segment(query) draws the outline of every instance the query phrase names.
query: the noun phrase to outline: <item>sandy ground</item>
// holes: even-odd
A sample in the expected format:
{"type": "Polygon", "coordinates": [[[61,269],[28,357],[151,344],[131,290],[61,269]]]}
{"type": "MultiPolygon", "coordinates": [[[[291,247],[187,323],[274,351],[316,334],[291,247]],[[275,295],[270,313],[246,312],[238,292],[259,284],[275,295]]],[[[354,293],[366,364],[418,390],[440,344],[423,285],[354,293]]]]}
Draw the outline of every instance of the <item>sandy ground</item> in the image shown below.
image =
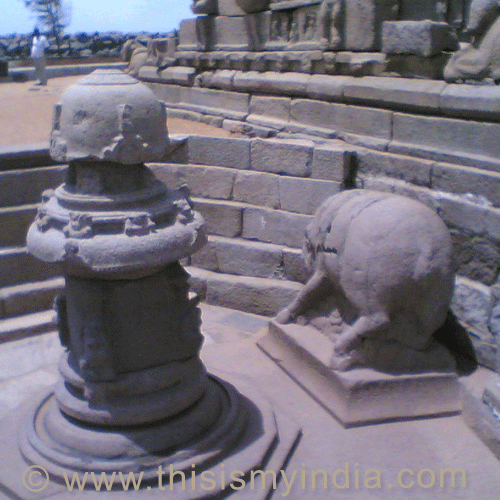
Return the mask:
{"type": "MultiPolygon", "coordinates": [[[[46,87],[34,85],[34,82],[16,83],[0,83],[0,146],[5,146],[13,144],[26,144],[43,142],[49,139],[52,125],[53,105],[58,102],[65,89],[82,78],[82,76],[49,79],[46,87]]],[[[229,137],[230,133],[219,128],[200,123],[177,119],[168,119],[168,128],[170,133],[192,134],[221,137],[229,137]]]]}

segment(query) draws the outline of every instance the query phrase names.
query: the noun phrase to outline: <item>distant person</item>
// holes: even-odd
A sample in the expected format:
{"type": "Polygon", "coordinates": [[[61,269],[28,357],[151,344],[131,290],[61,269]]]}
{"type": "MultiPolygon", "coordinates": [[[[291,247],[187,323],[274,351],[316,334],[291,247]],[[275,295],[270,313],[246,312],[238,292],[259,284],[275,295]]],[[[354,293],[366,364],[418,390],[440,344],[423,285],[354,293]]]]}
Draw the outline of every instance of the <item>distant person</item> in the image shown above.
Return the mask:
{"type": "Polygon", "coordinates": [[[47,85],[46,64],[45,53],[45,49],[49,47],[49,44],[46,37],[40,34],[38,28],[35,28],[33,35],[31,53],[31,57],[34,63],[35,67],[35,75],[38,81],[35,85],[47,85]]]}

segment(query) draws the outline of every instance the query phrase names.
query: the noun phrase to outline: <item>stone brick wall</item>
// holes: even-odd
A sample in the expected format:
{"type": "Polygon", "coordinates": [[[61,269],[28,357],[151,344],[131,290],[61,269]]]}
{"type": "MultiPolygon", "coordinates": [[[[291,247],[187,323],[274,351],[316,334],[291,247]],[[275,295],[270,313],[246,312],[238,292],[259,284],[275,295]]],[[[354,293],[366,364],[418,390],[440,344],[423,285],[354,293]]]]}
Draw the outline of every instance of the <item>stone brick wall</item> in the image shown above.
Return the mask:
{"type": "Polygon", "coordinates": [[[188,136],[172,158],[176,163],[154,165],[156,172],[170,186],[186,183],[190,189],[197,207],[206,218],[211,238],[206,248],[192,257],[191,265],[213,274],[203,275],[204,283],[217,283],[231,291],[228,281],[236,283],[234,276],[251,277],[255,283],[246,290],[254,290],[253,298],[236,304],[230,293],[222,294],[212,291],[211,300],[260,313],[275,314],[284,300],[275,299],[272,307],[262,302],[255,290],[259,277],[261,290],[273,284],[272,280],[280,279],[284,297],[288,298],[295,288],[287,288],[287,283],[303,282],[309,277],[300,256],[304,230],[315,210],[324,199],[347,186],[392,192],[417,199],[437,211],[449,227],[453,237],[457,270],[456,288],[452,308],[454,313],[470,333],[482,364],[493,368],[495,361],[495,337],[500,329],[499,315],[500,227],[500,201],[497,196],[500,174],[492,171],[408,156],[350,144],[339,139],[299,138],[291,133],[287,139],[271,138],[225,139],[188,136]]]}

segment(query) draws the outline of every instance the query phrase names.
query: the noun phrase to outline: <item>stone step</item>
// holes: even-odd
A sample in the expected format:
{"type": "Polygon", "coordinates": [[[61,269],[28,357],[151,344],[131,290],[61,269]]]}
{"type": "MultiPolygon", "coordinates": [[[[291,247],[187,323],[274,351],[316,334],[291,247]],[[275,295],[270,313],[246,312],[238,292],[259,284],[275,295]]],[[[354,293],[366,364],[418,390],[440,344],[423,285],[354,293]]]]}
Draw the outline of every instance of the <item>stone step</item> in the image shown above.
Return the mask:
{"type": "Polygon", "coordinates": [[[500,207],[500,173],[468,166],[464,166],[427,159],[412,158],[408,156],[359,148],[357,152],[357,172],[358,176],[368,175],[381,178],[386,177],[406,181],[414,185],[431,188],[435,191],[450,193],[456,195],[472,195],[483,198],[485,202],[500,207]]]}
{"type": "Polygon", "coordinates": [[[306,227],[313,216],[293,213],[287,211],[264,208],[244,203],[230,201],[212,200],[197,198],[193,198],[194,207],[202,214],[205,219],[208,234],[232,238],[238,236],[248,240],[252,240],[295,248],[301,248],[306,227]]]}
{"type": "Polygon", "coordinates": [[[20,316],[50,309],[54,302],[55,297],[64,289],[64,278],[59,277],[34,283],[25,283],[0,289],[0,318],[6,318],[20,316]]]}
{"type": "Polygon", "coordinates": [[[30,204],[11,207],[0,207],[0,247],[12,247],[25,245],[27,232],[29,227],[34,220],[36,213],[37,204],[30,204]]]}
{"type": "Polygon", "coordinates": [[[0,172],[0,207],[18,206],[26,204],[33,204],[41,201],[41,194],[45,189],[54,188],[63,183],[66,166],[54,166],[47,167],[4,171],[0,172]]]}
{"type": "Polygon", "coordinates": [[[55,312],[52,310],[48,310],[31,314],[0,320],[0,343],[16,340],[53,331],[57,329],[55,322],[55,312]]]}
{"type": "Polygon", "coordinates": [[[340,191],[342,185],[343,171],[340,165],[339,150],[330,148],[329,150],[323,149],[325,163],[329,161],[330,172],[323,172],[323,178],[329,175],[333,179],[315,178],[303,178],[258,171],[244,170],[240,171],[235,169],[217,166],[194,165],[190,164],[185,165],[169,163],[150,165],[159,179],[166,183],[171,188],[177,188],[184,184],[188,186],[192,196],[201,198],[225,200],[246,203],[258,206],[279,209],[295,213],[308,214],[313,214],[325,198],[340,191]]]}
{"type": "Polygon", "coordinates": [[[271,279],[275,278],[304,283],[308,279],[309,275],[302,258],[301,250],[284,246],[247,240],[240,238],[229,238],[210,235],[208,243],[199,251],[192,255],[190,261],[191,265],[210,271],[227,274],[271,279]]]}
{"type": "Polygon", "coordinates": [[[60,275],[60,271],[52,264],[42,262],[29,254],[26,247],[13,247],[11,248],[0,249],[0,288],[7,287],[29,282],[37,282],[49,279],[60,275]]]}
{"type": "Polygon", "coordinates": [[[192,290],[199,294],[206,303],[270,317],[275,315],[290,303],[302,288],[301,284],[285,280],[239,276],[209,271],[192,266],[187,266],[186,270],[191,276],[190,282],[192,290]]]}

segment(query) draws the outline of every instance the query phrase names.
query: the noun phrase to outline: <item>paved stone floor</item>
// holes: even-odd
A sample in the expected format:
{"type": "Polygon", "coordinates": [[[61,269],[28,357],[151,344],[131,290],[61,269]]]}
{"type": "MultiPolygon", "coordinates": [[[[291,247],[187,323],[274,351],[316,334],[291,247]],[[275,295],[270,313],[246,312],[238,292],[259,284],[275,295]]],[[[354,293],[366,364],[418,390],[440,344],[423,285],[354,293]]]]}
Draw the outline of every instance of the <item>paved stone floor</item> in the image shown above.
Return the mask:
{"type": "MultiPolygon", "coordinates": [[[[256,346],[256,339],[265,332],[266,318],[209,305],[202,304],[203,331],[205,338],[202,357],[208,368],[221,376],[234,374],[251,382],[281,411],[292,417],[302,427],[302,437],[286,469],[286,481],[282,475],[273,498],[290,498],[295,500],[340,498],[356,500],[498,500],[500,488],[500,463],[479,439],[465,424],[461,416],[404,421],[345,429],[326,411],[303,391],[256,346]],[[454,486],[450,469],[456,470],[454,486]]],[[[57,379],[56,364],[61,351],[56,332],[0,345],[0,415],[8,422],[10,412],[24,401],[33,400],[57,379]]],[[[55,500],[86,499],[147,499],[146,492],[72,492],[56,490],[49,497],[55,500]]],[[[28,500],[35,497],[27,492],[26,496],[7,494],[13,483],[19,485],[24,470],[17,470],[0,456],[0,499],[28,500]]],[[[10,436],[0,435],[0,448],[4,457],[10,453],[7,443],[15,442],[10,436]]],[[[481,370],[472,377],[488,377],[487,371],[481,370]]],[[[161,498],[170,498],[166,490],[161,498]]]]}

